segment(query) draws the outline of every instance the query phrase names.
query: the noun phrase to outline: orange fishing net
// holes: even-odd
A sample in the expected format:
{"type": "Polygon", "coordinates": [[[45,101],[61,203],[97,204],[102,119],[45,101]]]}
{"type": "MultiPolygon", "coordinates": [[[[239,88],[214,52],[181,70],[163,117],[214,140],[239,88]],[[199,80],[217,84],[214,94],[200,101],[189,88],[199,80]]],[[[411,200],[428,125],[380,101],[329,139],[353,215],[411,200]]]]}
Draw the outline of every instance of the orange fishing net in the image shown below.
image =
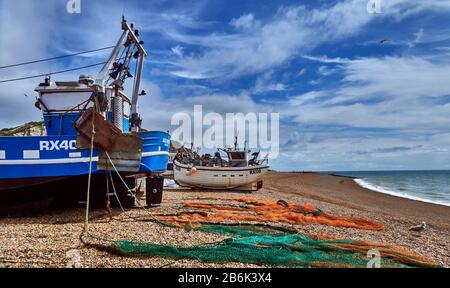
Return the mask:
{"type": "MultiPolygon", "coordinates": [[[[315,208],[312,204],[300,205],[282,205],[277,202],[252,198],[241,198],[237,199],[219,199],[242,203],[244,206],[230,205],[225,204],[221,205],[199,202],[187,201],[184,207],[195,209],[195,211],[187,212],[183,212],[176,215],[163,215],[159,216],[160,220],[165,221],[178,226],[186,226],[197,227],[204,223],[222,223],[225,221],[238,221],[268,223],[284,223],[297,225],[320,224],[338,227],[353,228],[366,230],[379,231],[384,229],[383,225],[375,222],[358,218],[330,215],[323,212],[315,208]]],[[[216,198],[210,198],[214,200],[219,200],[216,198]]]]}
{"type": "Polygon", "coordinates": [[[386,243],[363,240],[347,242],[331,242],[334,240],[338,240],[338,238],[329,235],[323,234],[317,234],[314,236],[314,240],[322,241],[326,241],[329,246],[345,250],[351,252],[367,255],[368,251],[374,250],[379,252],[382,258],[386,258],[393,259],[401,263],[415,267],[436,267],[438,266],[435,261],[423,256],[417,254],[405,248],[395,245],[386,243]]]}
{"type": "Polygon", "coordinates": [[[276,267],[339,267],[344,268],[357,267],[361,268],[374,266],[386,268],[425,267],[438,267],[433,261],[397,246],[383,243],[348,239],[339,239],[322,233],[311,236],[300,234],[297,230],[272,225],[271,223],[306,224],[316,223],[341,227],[348,227],[371,230],[383,230],[383,225],[373,222],[356,218],[329,215],[324,213],[310,204],[302,205],[290,205],[286,202],[281,200],[277,202],[260,200],[252,198],[232,199],[205,198],[202,200],[215,200],[214,204],[201,202],[188,201],[183,205],[190,210],[174,215],[158,215],[159,220],[184,228],[190,227],[198,231],[230,236],[221,242],[184,247],[147,242],[125,241],[111,241],[111,246],[97,246],[120,255],[144,257],[163,257],[175,259],[191,259],[203,262],[214,263],[228,263],[233,262],[270,265],[276,267]],[[244,224],[235,222],[253,222],[244,224]]]}

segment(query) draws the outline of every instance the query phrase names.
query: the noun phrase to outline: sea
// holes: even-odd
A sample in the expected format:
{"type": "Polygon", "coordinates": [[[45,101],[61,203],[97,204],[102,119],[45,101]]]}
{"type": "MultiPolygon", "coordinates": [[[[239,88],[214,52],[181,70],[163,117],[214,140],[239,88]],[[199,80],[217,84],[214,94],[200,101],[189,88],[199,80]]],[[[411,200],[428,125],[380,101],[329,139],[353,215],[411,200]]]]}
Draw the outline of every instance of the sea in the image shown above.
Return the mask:
{"type": "Polygon", "coordinates": [[[356,172],[348,171],[331,172],[334,174],[354,177],[356,182],[361,186],[368,189],[391,195],[426,202],[450,206],[450,171],[438,171],[360,171],[356,172]]]}

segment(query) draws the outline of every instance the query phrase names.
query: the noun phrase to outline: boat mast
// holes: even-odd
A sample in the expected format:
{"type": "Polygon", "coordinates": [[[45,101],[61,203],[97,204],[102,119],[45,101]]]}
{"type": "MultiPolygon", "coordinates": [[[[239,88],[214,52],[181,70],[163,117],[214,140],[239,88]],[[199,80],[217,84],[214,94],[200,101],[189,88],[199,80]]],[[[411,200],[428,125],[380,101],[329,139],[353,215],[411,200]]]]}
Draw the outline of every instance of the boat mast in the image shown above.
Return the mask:
{"type": "Polygon", "coordinates": [[[131,128],[133,132],[138,132],[140,119],[139,115],[137,112],[137,104],[139,96],[140,91],[140,87],[145,57],[148,55],[143,46],[144,42],[139,40],[136,34],[139,31],[131,29],[127,22],[123,22],[125,29],[129,31],[129,34],[132,41],[136,46],[138,50],[139,54],[138,59],[139,59],[137,75],[136,76],[136,80],[132,97],[131,106],[131,128]]]}
{"type": "Polygon", "coordinates": [[[109,76],[109,72],[113,67],[114,62],[115,62],[124,44],[128,37],[129,31],[124,24],[126,24],[126,21],[123,17],[122,22],[122,28],[123,32],[117,43],[108,60],[101,70],[97,76],[96,83],[101,86],[104,87],[109,76]]]}
{"type": "Polygon", "coordinates": [[[137,105],[139,96],[145,57],[148,55],[143,46],[144,42],[138,39],[139,31],[134,29],[133,25],[130,26],[123,16],[122,18],[122,27],[123,33],[116,45],[107,62],[103,67],[99,74],[98,74],[96,83],[101,86],[103,91],[104,90],[110,75],[110,70],[112,70],[122,48],[126,43],[130,44],[134,44],[137,49],[137,53],[133,56],[138,60],[138,69],[132,96],[130,112],[131,116],[131,130],[134,132],[138,132],[140,124],[140,117],[137,111],[137,105]]]}
{"type": "Polygon", "coordinates": [[[140,52],[138,67],[138,71],[137,72],[135,85],[132,97],[131,110],[131,127],[133,132],[138,132],[139,126],[138,124],[139,120],[139,115],[137,112],[137,104],[139,96],[140,91],[140,87],[142,76],[143,67],[144,63],[144,58],[148,55],[142,47],[142,50],[139,50],[140,52]]]}

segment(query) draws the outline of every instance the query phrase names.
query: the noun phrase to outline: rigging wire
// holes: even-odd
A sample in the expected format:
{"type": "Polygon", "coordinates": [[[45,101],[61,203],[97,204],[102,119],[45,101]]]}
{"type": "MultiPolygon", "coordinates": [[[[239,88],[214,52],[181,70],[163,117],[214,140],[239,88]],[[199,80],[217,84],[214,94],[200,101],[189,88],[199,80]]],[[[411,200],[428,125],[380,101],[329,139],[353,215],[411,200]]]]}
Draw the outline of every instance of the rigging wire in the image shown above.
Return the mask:
{"type": "MultiPolygon", "coordinates": [[[[106,64],[108,62],[100,62],[102,63],[97,63],[89,65],[79,67],[63,70],[58,71],[54,72],[41,74],[37,75],[30,76],[18,78],[8,79],[4,80],[0,80],[0,84],[3,83],[12,82],[30,79],[38,78],[47,76],[52,75],[60,74],[70,72],[84,69],[102,65],[106,64]]],[[[121,60],[123,59],[118,59],[121,60]]]]}
{"type": "Polygon", "coordinates": [[[2,66],[0,66],[0,69],[4,69],[9,68],[21,66],[38,63],[43,62],[60,59],[70,57],[86,54],[105,50],[111,49],[115,47],[116,46],[109,46],[107,47],[85,51],[76,53],[59,56],[55,57],[37,60],[20,63],[2,66]]]}
{"type": "Polygon", "coordinates": [[[60,74],[74,71],[84,69],[102,65],[106,64],[108,62],[101,62],[103,63],[98,63],[84,66],[75,68],[68,69],[50,73],[46,73],[37,75],[30,76],[18,78],[4,80],[0,80],[0,83],[3,83],[12,82],[30,79],[43,77],[51,75],[60,74]]]}

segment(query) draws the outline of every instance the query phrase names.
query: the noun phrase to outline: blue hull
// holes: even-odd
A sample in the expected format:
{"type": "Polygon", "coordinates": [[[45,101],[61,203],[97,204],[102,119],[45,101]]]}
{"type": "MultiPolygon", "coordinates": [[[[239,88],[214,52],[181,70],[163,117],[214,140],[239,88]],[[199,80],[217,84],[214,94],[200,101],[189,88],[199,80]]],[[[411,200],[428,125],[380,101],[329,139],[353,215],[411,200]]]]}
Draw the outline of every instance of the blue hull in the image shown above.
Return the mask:
{"type": "MultiPolygon", "coordinates": [[[[0,137],[0,179],[23,179],[49,177],[63,177],[78,176],[88,174],[89,169],[90,155],[89,149],[78,149],[75,147],[76,141],[76,135],[71,136],[49,136],[27,137],[0,137]]],[[[160,173],[166,170],[169,158],[170,135],[164,132],[144,132],[137,135],[143,139],[143,147],[140,173],[160,173]]],[[[94,148],[93,161],[93,174],[105,172],[97,169],[98,151],[94,148]]]]}

